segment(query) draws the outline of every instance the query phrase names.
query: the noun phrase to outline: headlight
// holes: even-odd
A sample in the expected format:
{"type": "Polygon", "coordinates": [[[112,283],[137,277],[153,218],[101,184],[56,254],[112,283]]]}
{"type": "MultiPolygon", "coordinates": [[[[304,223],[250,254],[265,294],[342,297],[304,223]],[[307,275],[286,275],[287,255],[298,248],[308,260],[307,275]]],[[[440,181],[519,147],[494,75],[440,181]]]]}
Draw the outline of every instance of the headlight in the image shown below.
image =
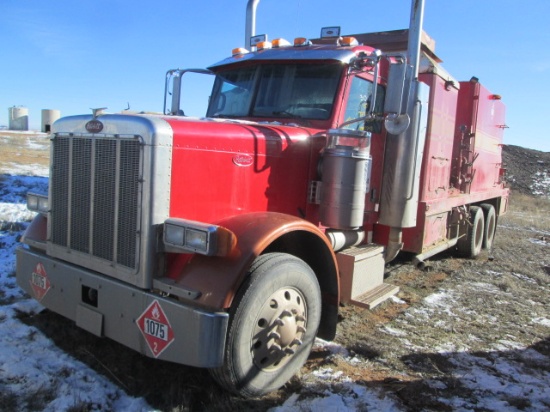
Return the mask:
{"type": "Polygon", "coordinates": [[[190,248],[194,249],[198,251],[202,251],[206,252],[208,249],[209,243],[212,243],[213,238],[209,236],[210,230],[204,231],[188,228],[186,231],[185,240],[185,244],[190,248]]]}
{"type": "Polygon", "coordinates": [[[29,192],[27,195],[27,208],[32,211],[44,214],[47,214],[49,210],[49,203],[47,195],[33,193],[29,192]]]}
{"type": "Polygon", "coordinates": [[[164,234],[165,242],[166,243],[176,246],[185,246],[185,228],[183,227],[171,224],[165,224],[165,230],[164,234]]]}
{"type": "Polygon", "coordinates": [[[169,218],[164,223],[164,244],[167,252],[192,253],[198,253],[210,256],[223,256],[229,253],[236,243],[236,237],[232,232],[225,228],[218,226],[175,218],[169,218]]]}

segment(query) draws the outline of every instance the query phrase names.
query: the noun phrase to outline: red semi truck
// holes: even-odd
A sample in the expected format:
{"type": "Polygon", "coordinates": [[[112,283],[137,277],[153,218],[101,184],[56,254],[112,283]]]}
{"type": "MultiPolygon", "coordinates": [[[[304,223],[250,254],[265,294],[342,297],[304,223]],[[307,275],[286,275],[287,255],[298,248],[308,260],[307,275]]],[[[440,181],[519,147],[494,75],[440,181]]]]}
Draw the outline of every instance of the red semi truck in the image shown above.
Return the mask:
{"type": "Polygon", "coordinates": [[[423,1],[414,0],[409,30],[340,37],[338,28],[324,28],[320,39],[273,40],[253,35],[256,0],[249,0],[247,39],[254,38],[252,50],[236,49],[231,57],[198,72],[216,76],[205,118],[187,118],[180,109],[181,80],[186,70],[168,71],[164,114],[106,114],[97,109],[94,114],[62,118],[52,126],[49,195],[28,194],[28,208],[39,212],[27,230],[17,254],[17,283],[47,308],[75,321],[78,326],[96,335],[111,338],[149,357],[210,369],[214,378],[225,388],[245,396],[258,396],[282,386],[305,362],[316,336],[331,340],[335,335],[339,303],[348,302],[370,308],[396,293],[398,288],[384,282],[384,265],[402,251],[413,253],[418,264],[447,248],[472,258],[493,243],[497,219],[507,210],[508,192],[503,183],[501,148],[504,127],[504,104],[475,79],[457,82],[441,66],[432,41],[422,30],[423,1]]]}

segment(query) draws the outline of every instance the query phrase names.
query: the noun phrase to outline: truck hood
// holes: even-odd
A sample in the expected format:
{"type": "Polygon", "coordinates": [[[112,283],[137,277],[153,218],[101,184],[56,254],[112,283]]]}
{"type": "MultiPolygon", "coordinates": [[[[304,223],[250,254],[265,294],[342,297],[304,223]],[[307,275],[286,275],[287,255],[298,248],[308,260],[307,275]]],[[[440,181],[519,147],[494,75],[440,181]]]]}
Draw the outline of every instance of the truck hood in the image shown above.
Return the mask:
{"type": "MultiPolygon", "coordinates": [[[[274,140],[279,142],[284,148],[289,141],[300,141],[323,132],[319,129],[307,128],[295,125],[287,125],[276,122],[256,122],[228,119],[196,118],[164,117],[174,131],[174,145],[181,144],[188,144],[191,140],[207,137],[209,141],[216,141],[216,144],[225,143],[230,145],[242,139],[254,141],[256,139],[266,139],[266,141],[274,140]]],[[[227,148],[226,144],[221,145],[227,148]]]]}
{"type": "Polygon", "coordinates": [[[173,130],[170,207],[170,216],[213,223],[225,217],[247,213],[273,211],[304,217],[307,206],[308,183],[315,178],[318,153],[325,144],[325,138],[321,130],[278,124],[225,120],[178,118],[163,117],[173,130]]]}

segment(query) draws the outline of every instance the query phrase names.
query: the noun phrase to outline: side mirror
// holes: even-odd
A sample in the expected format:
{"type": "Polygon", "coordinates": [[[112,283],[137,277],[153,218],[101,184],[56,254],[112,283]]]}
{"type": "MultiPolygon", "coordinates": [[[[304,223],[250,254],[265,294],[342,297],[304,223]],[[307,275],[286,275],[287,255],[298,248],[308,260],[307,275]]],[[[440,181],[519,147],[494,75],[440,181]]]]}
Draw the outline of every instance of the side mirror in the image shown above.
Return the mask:
{"type": "Polygon", "coordinates": [[[168,71],[166,75],[165,92],[164,106],[163,113],[166,115],[177,115],[179,110],[180,103],[181,83],[181,74],[179,69],[168,71]]]}
{"type": "Polygon", "coordinates": [[[410,123],[410,118],[408,114],[404,114],[398,115],[392,113],[387,115],[384,120],[384,124],[386,129],[390,134],[395,135],[399,135],[403,133],[409,127],[410,123]]]}
{"type": "Polygon", "coordinates": [[[403,113],[403,99],[405,84],[405,80],[407,69],[407,65],[403,59],[402,61],[390,64],[384,107],[386,112],[399,114],[403,113]]]}
{"type": "Polygon", "coordinates": [[[384,109],[387,114],[384,120],[386,130],[391,134],[398,135],[404,132],[410,126],[410,118],[406,112],[403,102],[407,100],[405,88],[405,80],[410,71],[405,59],[403,58],[395,62],[390,64],[385,100],[384,109]]]}
{"type": "MultiPolygon", "coordinates": [[[[174,70],[170,70],[166,73],[165,88],[163,113],[166,115],[185,115],[181,106],[182,76],[187,73],[192,73],[214,75],[214,73],[206,69],[176,69],[174,70]]],[[[209,84],[211,90],[211,80],[209,84]]]]}

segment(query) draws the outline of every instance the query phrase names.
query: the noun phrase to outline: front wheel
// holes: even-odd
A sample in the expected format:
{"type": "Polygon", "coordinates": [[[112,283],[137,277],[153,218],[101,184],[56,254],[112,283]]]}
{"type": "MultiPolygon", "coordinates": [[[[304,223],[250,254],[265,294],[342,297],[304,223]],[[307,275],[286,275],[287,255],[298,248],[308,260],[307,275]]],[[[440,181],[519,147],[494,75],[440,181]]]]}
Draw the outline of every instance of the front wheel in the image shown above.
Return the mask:
{"type": "Polygon", "coordinates": [[[291,255],[280,253],[271,253],[257,257],[250,270],[249,276],[240,289],[230,311],[230,319],[223,366],[210,370],[211,374],[225,389],[246,397],[259,396],[277,389],[286,383],[301,367],[307,359],[314,341],[320,321],[321,307],[320,289],[315,274],[305,262],[291,255]]]}

